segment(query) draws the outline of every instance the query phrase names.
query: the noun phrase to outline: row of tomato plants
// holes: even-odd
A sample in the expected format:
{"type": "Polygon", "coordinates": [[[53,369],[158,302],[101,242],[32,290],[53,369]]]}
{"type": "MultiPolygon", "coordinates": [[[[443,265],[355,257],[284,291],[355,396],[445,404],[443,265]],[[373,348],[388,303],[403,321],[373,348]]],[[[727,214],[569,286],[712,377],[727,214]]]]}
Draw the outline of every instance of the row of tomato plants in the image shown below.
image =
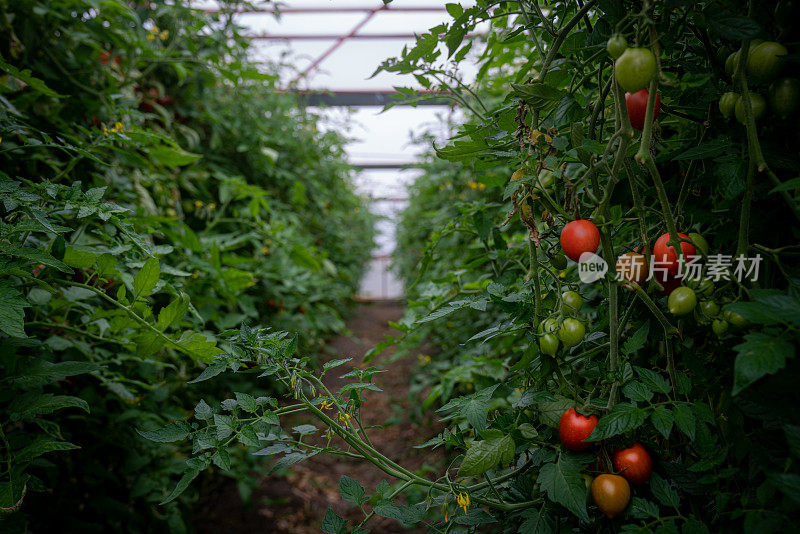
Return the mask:
{"type": "MultiPolygon", "coordinates": [[[[190,447],[153,443],[136,433],[180,417],[204,395],[234,389],[258,397],[276,389],[235,379],[209,387],[186,385],[197,369],[228,349],[226,332],[248,322],[302,333],[302,348],[317,353],[324,339],[340,331],[370,252],[373,220],[354,191],[340,136],[318,130],[319,117],[302,108],[293,96],[278,93],[278,65],[257,65],[249,59],[249,45],[226,10],[213,16],[166,1],[141,3],[70,0],[63,2],[0,2],[3,41],[0,45],[0,270],[0,334],[2,470],[0,496],[4,526],[20,531],[62,527],[97,532],[119,527],[131,532],[186,531],[197,492],[159,509],[172,475],[181,472],[190,447]]],[[[256,482],[261,463],[238,452],[239,463],[219,458],[246,499],[256,482]]]]}

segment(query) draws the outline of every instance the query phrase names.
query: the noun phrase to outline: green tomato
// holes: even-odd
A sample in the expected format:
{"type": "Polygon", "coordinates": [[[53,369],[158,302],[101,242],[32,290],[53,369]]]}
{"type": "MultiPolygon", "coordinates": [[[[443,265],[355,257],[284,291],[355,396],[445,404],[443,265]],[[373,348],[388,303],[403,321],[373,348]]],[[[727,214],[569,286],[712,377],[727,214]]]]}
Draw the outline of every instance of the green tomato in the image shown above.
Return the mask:
{"type": "Polygon", "coordinates": [[[569,348],[576,345],[582,341],[585,335],[585,326],[578,320],[571,318],[566,318],[563,322],[561,327],[558,332],[558,337],[563,343],[565,348],[569,348]]]}
{"type": "Polygon", "coordinates": [[[719,109],[721,113],[725,119],[729,119],[733,113],[735,105],[739,98],[738,94],[734,92],[726,92],[720,97],[718,105],[719,109]]]}
{"type": "Polygon", "coordinates": [[[621,56],[629,46],[624,36],[620,34],[613,34],[607,43],[607,50],[610,56],[615,60],[621,56]]]}
{"type": "Polygon", "coordinates": [[[540,333],[555,333],[558,329],[558,322],[556,318],[551,317],[546,319],[539,324],[538,331],[540,333]]]}
{"type": "Polygon", "coordinates": [[[714,319],[712,326],[712,330],[719,338],[723,335],[728,331],[729,325],[727,321],[719,319],[714,319]]]}
{"type": "Polygon", "coordinates": [[[627,48],[615,62],[615,75],[618,82],[623,89],[632,94],[646,88],[655,75],[657,70],[656,59],[651,50],[646,48],[627,48]]]}
{"type": "Polygon", "coordinates": [[[561,252],[557,252],[551,259],[551,265],[555,268],[561,270],[565,269],[567,266],[567,259],[565,255],[561,252]]]}
{"type": "Polygon", "coordinates": [[[555,174],[550,170],[546,169],[542,169],[539,173],[538,178],[538,183],[535,184],[535,189],[546,189],[552,186],[555,180],[555,174]]]}
{"type": "Polygon", "coordinates": [[[674,315],[685,315],[691,313],[697,305],[697,301],[695,293],[691,288],[685,287],[678,287],[669,295],[668,302],[669,311],[674,315]]]}
{"type": "Polygon", "coordinates": [[[568,315],[575,315],[581,309],[583,302],[581,295],[574,291],[567,291],[562,294],[562,300],[564,304],[564,313],[568,315]]]}
{"type": "Polygon", "coordinates": [[[756,46],[749,49],[749,53],[746,72],[749,77],[756,82],[767,82],[772,80],[779,74],[784,62],[783,56],[786,56],[788,52],[785,46],[779,43],[770,41],[760,43],[756,46]]]}
{"type": "Polygon", "coordinates": [[[689,233],[688,236],[692,241],[697,249],[698,249],[704,254],[702,255],[708,256],[709,248],[707,241],[700,234],[696,233],[689,233]]]}
{"type": "Polygon", "coordinates": [[[713,294],[714,290],[714,284],[709,278],[705,278],[696,283],[695,288],[698,294],[704,297],[708,298],[713,294]]]}
{"type": "Polygon", "coordinates": [[[749,325],[749,321],[745,318],[737,313],[730,310],[724,310],[723,316],[730,324],[736,328],[743,328],[749,325]]]}
{"type": "Polygon", "coordinates": [[[711,318],[715,317],[719,314],[720,310],[720,306],[714,301],[705,300],[699,303],[700,311],[707,317],[711,318]]]}
{"type": "MultiPolygon", "coordinates": [[[[730,54],[727,58],[725,62],[725,71],[729,76],[733,77],[738,62],[739,56],[739,50],[730,54]]],[[[759,45],[764,41],[760,39],[751,40],[748,51],[750,53],[759,45]]],[[[749,61],[749,55],[748,58],[749,61]]]]}
{"type": "Polygon", "coordinates": [[[773,111],[779,116],[784,119],[791,115],[797,110],[800,99],[800,81],[795,78],[783,78],[773,83],[769,89],[769,104],[773,111]]]}
{"type": "MultiPolygon", "coordinates": [[[[754,119],[757,120],[763,115],[766,109],[766,102],[763,96],[759,95],[760,94],[749,92],[749,99],[754,119]]],[[[742,124],[746,124],[745,107],[745,102],[744,98],[739,98],[736,102],[734,107],[735,109],[735,116],[738,122],[742,124]]]]}
{"type": "Polygon", "coordinates": [[[552,356],[556,355],[559,345],[559,339],[553,334],[548,333],[540,337],[539,342],[539,346],[542,353],[552,356]]]}

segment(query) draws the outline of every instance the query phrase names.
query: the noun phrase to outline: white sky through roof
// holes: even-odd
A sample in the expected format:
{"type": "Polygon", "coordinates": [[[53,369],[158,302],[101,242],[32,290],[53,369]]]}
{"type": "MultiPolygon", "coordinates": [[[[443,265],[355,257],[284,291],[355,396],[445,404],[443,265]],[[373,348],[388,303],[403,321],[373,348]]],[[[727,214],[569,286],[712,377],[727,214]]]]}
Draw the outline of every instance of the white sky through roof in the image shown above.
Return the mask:
{"type": "MultiPolygon", "coordinates": [[[[340,91],[392,91],[395,86],[422,88],[413,76],[382,73],[370,78],[382,61],[400,54],[404,46],[413,46],[415,38],[385,38],[380,35],[417,35],[451,18],[444,8],[445,2],[433,0],[393,0],[387,8],[374,14],[356,33],[360,38],[347,39],[306,77],[297,82],[301,89],[340,91]],[[436,8],[420,12],[404,11],[411,8],[436,8]]],[[[271,12],[241,13],[235,16],[236,23],[245,28],[244,34],[268,38],[253,39],[252,55],[254,59],[292,65],[285,73],[287,86],[327,51],[337,40],[331,37],[347,35],[369,15],[369,10],[383,7],[383,0],[291,0],[278,3],[283,12],[279,19],[271,12]],[[291,12],[291,10],[322,9],[326,12],[291,12]],[[347,11],[353,8],[365,9],[359,12],[347,11]]],[[[329,108],[322,111],[327,118],[319,127],[336,129],[352,140],[345,146],[350,162],[357,165],[413,163],[423,148],[410,143],[411,136],[431,130],[441,141],[449,136],[442,119],[455,112],[448,106],[395,107],[381,113],[381,107],[329,108]]],[[[406,188],[420,171],[395,169],[364,169],[355,181],[360,193],[373,199],[371,211],[388,218],[378,223],[377,245],[372,266],[362,284],[361,296],[369,298],[397,298],[402,296],[402,287],[387,270],[390,255],[395,245],[395,216],[406,204],[406,188]]],[[[217,9],[216,1],[192,1],[194,8],[217,9]]],[[[275,3],[252,3],[265,11],[274,10],[275,3]]],[[[466,81],[474,79],[474,70],[462,73],[466,81]]],[[[461,6],[470,7],[475,2],[465,1],[461,6]]]]}

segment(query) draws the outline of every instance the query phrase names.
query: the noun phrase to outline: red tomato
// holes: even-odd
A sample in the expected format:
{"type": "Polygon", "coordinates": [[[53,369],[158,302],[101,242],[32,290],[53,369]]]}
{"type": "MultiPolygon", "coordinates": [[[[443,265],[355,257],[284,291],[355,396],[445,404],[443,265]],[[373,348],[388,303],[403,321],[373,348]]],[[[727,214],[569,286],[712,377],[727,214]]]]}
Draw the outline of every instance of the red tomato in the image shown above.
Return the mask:
{"type": "Polygon", "coordinates": [[[630,482],[634,484],[642,484],[648,480],[652,472],[652,461],[650,456],[646,449],[639,443],[635,443],[632,447],[625,449],[615,451],[612,458],[613,462],[614,470],[617,471],[630,482]]]}
{"type": "Polygon", "coordinates": [[[99,55],[100,64],[107,65],[111,56],[110,52],[106,51],[102,51],[99,55]]]}
{"type": "MultiPolygon", "coordinates": [[[[657,239],[653,248],[653,252],[655,267],[666,268],[671,275],[677,274],[679,265],[677,252],[675,248],[671,246],[666,246],[669,239],[669,234],[665,233],[657,239]]],[[[687,262],[696,255],[696,249],[691,243],[685,242],[681,242],[680,246],[685,260],[687,262]]],[[[677,233],[681,238],[688,238],[687,234],[677,233]]]]}
{"type": "Polygon", "coordinates": [[[592,433],[599,420],[596,415],[584,416],[576,412],[574,408],[570,408],[562,414],[558,425],[559,435],[562,443],[567,449],[575,451],[580,451],[589,449],[594,443],[582,441],[592,433]]]}
{"type": "MultiPolygon", "coordinates": [[[[635,93],[626,93],[625,96],[628,113],[632,127],[637,130],[643,130],[645,119],[649,94],[648,89],[643,89],[635,93]]],[[[660,95],[657,93],[655,98],[653,120],[658,117],[660,110],[660,95]]]]}
{"type": "Polygon", "coordinates": [[[583,252],[588,252],[595,253],[598,248],[600,240],[599,230],[591,221],[585,220],[576,220],[570,222],[564,226],[560,235],[560,240],[561,246],[565,254],[572,260],[577,262],[583,252]]]}

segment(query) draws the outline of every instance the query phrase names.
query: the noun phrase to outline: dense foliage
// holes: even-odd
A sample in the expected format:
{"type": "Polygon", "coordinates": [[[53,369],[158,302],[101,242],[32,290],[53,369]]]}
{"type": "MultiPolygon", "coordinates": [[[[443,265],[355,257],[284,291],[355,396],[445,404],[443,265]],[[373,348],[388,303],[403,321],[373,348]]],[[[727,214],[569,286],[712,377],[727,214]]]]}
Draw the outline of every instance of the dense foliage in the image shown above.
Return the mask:
{"type": "MultiPolygon", "coordinates": [[[[198,406],[195,417],[206,424],[196,432],[180,421],[153,436],[200,443],[211,435],[256,435],[271,443],[258,453],[282,455],[277,465],[288,465],[323,452],[363,457],[399,481],[394,487],[382,483],[372,494],[348,476],[341,479],[340,494],[351,503],[372,506],[361,525],[350,527],[330,510],[322,522],[325,533],[364,532],[373,514],[394,518],[406,527],[423,522],[439,533],[481,529],[512,532],[590,531],[685,532],[790,530],[800,504],[795,376],[798,323],[796,131],[789,117],[796,109],[796,56],[778,43],[797,40],[784,4],[752,9],[743,2],[588,2],[478,2],[475,7],[446,6],[453,20],[421,35],[415,46],[382,65],[383,71],[413,73],[424,86],[448,93],[472,114],[449,145],[440,148],[415,187],[401,230],[400,268],[409,281],[410,307],[397,335],[373,348],[373,356],[391,344],[435,341],[432,362],[420,369],[430,393],[425,404],[437,407],[448,429],[424,447],[447,446],[454,456],[452,467],[435,478],[410,471],[374,449],[361,422],[360,390],[374,389],[372,367],[351,372],[352,384],[331,392],[286,339],[250,328],[239,333],[237,358],[215,361],[214,374],[254,360],[265,374],[286,384],[298,402],[284,406],[244,402],[198,406]],[[491,25],[481,52],[476,88],[463,87],[456,71],[474,43],[464,38],[482,22],[491,25]],[[281,412],[308,411],[322,423],[278,430],[281,412]],[[739,277],[733,258],[761,253],[758,276],[739,277]],[[404,505],[394,500],[411,486],[426,488],[425,498],[404,505]],[[624,265],[653,265],[656,275],[648,281],[624,265]],[[608,270],[592,277],[588,267],[604,260],[608,270]],[[687,275],[691,261],[703,268],[687,275]]],[[[209,450],[196,455],[177,491],[217,454],[209,450]]]]}
{"type": "MultiPolygon", "coordinates": [[[[0,485],[1,524],[12,531],[57,529],[82,532],[184,530],[187,508],[174,504],[159,508],[191,448],[148,441],[137,433],[186,416],[184,411],[214,389],[186,385],[212,358],[229,350],[225,330],[255,323],[301,333],[302,347],[310,350],[344,328],[343,319],[370,253],[373,220],[352,187],[340,136],[317,131],[318,118],[300,107],[292,95],[278,93],[277,65],[257,68],[248,58],[248,45],[226,13],[210,15],[166,2],[71,0],[18,2],[0,1],[0,200],[0,334],[2,473],[0,485]]],[[[228,456],[217,456],[214,461],[239,480],[245,496],[254,457],[241,455],[232,468],[228,456]]],[[[237,390],[255,395],[275,390],[272,385],[237,380],[213,384],[220,391],[237,390]]]]}
{"type": "MultiPolygon", "coordinates": [[[[395,344],[433,347],[418,381],[448,428],[422,447],[448,447],[453,463],[441,473],[413,472],[375,449],[362,422],[362,390],[377,390],[375,367],[358,368],[345,375],[348,384],[332,392],[321,377],[347,361],[334,359],[315,372],[312,353],[291,335],[247,324],[223,336],[225,353],[214,357],[194,381],[201,387],[233,376],[281,393],[262,397],[240,389],[222,401],[200,400],[190,418],[176,414],[166,426],[142,428],[141,435],[167,447],[193,444],[173,492],[162,496],[167,510],[212,464],[224,470],[243,464],[244,453],[278,457],[274,470],[326,453],[361,458],[382,470],[393,480],[368,489],[347,475],[340,480],[340,495],[366,513],[360,525],[349,525],[329,509],[321,523],[324,533],[366,532],[372,515],[394,518],[406,527],[425,524],[434,532],[791,532],[800,507],[800,417],[796,409],[797,344],[800,321],[797,132],[792,118],[798,101],[795,13],[792,3],[601,1],[539,3],[480,0],[471,8],[447,4],[452,20],[420,36],[417,43],[380,67],[389,72],[413,73],[421,83],[453,98],[471,113],[453,140],[427,162],[402,223],[399,267],[409,283],[409,309],[397,336],[375,346],[370,357],[395,344]],[[739,278],[735,257],[761,255],[758,274],[739,278]],[[468,88],[457,79],[460,62],[478,62],[477,85],[468,88]],[[488,25],[490,29],[479,52],[467,35],[488,25]],[[281,416],[312,415],[316,424],[287,425],[281,416]],[[656,273],[648,282],[629,267],[647,263],[656,273]],[[604,259],[608,272],[590,271],[604,259]],[[703,268],[686,274],[689,260],[703,268]]],[[[70,242],[63,255],[55,247],[60,227],[75,221],[60,214],[45,243],[13,258],[46,264],[50,278],[28,276],[22,268],[6,287],[21,321],[22,286],[33,309],[60,304],[57,313],[82,313],[81,289],[108,301],[91,319],[91,344],[108,335],[147,354],[155,346],[203,359],[209,344],[194,324],[172,325],[183,310],[181,275],[164,271],[165,284],[157,285],[159,264],[142,253],[128,265],[97,254],[89,280],[66,282],[57,270],[84,258],[83,241],[70,242]],[[111,268],[120,271],[112,297],[94,283],[111,268]],[[57,280],[68,290],[39,305],[40,288],[57,280]]],[[[8,187],[12,211],[31,209],[22,233],[39,231],[35,197],[68,200],[77,217],[98,193],[29,181],[8,187]]],[[[99,204],[110,223],[93,225],[93,240],[113,231],[114,246],[156,252],[158,218],[147,218],[148,242],[117,221],[119,205],[99,204]]],[[[38,416],[41,404],[21,401],[12,402],[16,420],[56,432],[38,416]]],[[[70,373],[49,360],[34,378],[14,383],[19,388],[41,388],[42,378],[70,373]]],[[[161,146],[189,159],[162,138],[140,134],[154,166],[161,146]]],[[[170,373],[175,359],[135,362],[138,372],[170,373]]],[[[86,350],[90,342],[64,349],[61,332],[47,351],[86,350]]],[[[110,364],[87,371],[95,381],[109,381],[110,364]]],[[[36,392],[40,403],[81,403],[36,392]]],[[[12,345],[24,354],[30,340],[12,345]]]]}

